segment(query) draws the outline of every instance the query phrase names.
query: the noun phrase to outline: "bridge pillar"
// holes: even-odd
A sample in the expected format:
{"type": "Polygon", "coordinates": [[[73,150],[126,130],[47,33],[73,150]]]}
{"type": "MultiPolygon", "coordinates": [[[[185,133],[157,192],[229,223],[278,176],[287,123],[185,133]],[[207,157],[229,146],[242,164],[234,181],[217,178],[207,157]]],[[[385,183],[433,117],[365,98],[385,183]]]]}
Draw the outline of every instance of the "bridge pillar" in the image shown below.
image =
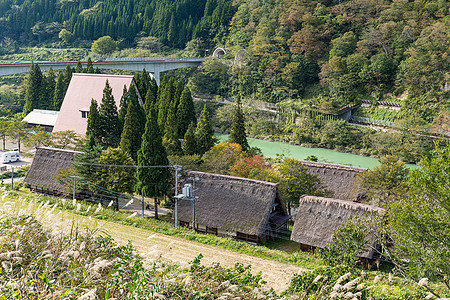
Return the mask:
{"type": "Polygon", "coordinates": [[[160,83],[160,73],[159,71],[155,71],[154,73],[153,71],[153,77],[154,77],[156,82],[159,87],[160,83]]]}

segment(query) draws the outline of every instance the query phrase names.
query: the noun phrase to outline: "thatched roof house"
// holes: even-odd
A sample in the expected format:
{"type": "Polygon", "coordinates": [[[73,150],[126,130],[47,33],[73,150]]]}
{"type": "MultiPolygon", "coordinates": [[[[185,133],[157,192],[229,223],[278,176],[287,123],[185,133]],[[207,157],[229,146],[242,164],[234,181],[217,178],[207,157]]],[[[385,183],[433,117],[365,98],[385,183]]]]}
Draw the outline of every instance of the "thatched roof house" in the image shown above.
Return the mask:
{"type": "Polygon", "coordinates": [[[333,198],[351,201],[357,200],[359,195],[363,192],[356,180],[356,176],[360,173],[367,171],[367,169],[355,167],[334,164],[305,161],[301,161],[309,174],[315,175],[323,181],[325,188],[333,193],[333,198]]]}
{"type": "MultiPolygon", "coordinates": [[[[385,210],[381,208],[369,205],[341,200],[335,199],[312,196],[302,196],[299,201],[299,207],[290,239],[301,244],[301,248],[305,249],[318,247],[322,248],[331,243],[335,232],[342,226],[349,221],[351,217],[360,218],[364,217],[366,214],[375,213],[383,214],[385,210]]],[[[366,258],[372,258],[374,250],[375,242],[373,236],[369,242],[372,247],[359,255],[366,258]]]]}
{"type": "MultiPolygon", "coordinates": [[[[221,236],[231,236],[237,239],[255,243],[266,240],[274,236],[281,230],[285,230],[286,223],[289,218],[282,203],[278,189],[278,184],[267,182],[230,176],[193,171],[187,171],[185,183],[192,183],[194,179],[199,178],[195,183],[194,195],[199,197],[195,207],[196,217],[196,229],[202,232],[214,234],[221,236]]],[[[178,207],[178,218],[180,225],[192,227],[193,215],[193,206],[190,200],[180,200],[178,207]]]]}
{"type": "Polygon", "coordinates": [[[26,175],[23,183],[27,185],[33,190],[59,195],[59,194],[71,192],[69,184],[63,184],[57,177],[65,171],[71,168],[75,159],[75,155],[82,152],[68,150],[44,147],[36,147],[36,153],[30,168],[26,175]]]}

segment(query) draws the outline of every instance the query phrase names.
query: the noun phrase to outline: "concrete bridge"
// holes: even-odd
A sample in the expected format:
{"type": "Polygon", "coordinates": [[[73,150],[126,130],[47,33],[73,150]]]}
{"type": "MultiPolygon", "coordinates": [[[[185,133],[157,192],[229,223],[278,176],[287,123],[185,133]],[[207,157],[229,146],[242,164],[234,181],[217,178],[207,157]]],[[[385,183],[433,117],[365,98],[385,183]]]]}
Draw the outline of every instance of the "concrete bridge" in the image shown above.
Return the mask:
{"type": "MultiPolygon", "coordinates": [[[[110,58],[103,60],[97,60],[92,62],[94,67],[98,67],[100,69],[118,69],[136,71],[142,71],[145,67],[145,70],[153,75],[158,85],[160,82],[160,74],[163,72],[175,69],[196,66],[200,65],[205,60],[202,58],[175,58],[153,57],[148,58],[110,58]]],[[[14,62],[16,63],[0,64],[0,76],[28,72],[32,63],[26,63],[14,62]]],[[[68,62],[36,62],[42,71],[47,71],[51,68],[54,70],[58,70],[65,69],[67,65],[74,67],[76,66],[77,62],[72,61],[68,62]]],[[[80,62],[85,66],[87,62],[80,62]]]]}

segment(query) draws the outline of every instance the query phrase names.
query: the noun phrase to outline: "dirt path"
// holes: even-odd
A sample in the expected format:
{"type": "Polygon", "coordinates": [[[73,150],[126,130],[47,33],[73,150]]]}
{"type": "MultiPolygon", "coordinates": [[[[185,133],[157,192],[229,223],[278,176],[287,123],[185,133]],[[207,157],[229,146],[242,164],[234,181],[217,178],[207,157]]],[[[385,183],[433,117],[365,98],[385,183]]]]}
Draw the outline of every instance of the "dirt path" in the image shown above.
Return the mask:
{"type": "MultiPolygon", "coordinates": [[[[305,269],[293,265],[260,258],[235,252],[212,246],[206,245],[156,233],[149,231],[106,221],[101,221],[62,211],[54,210],[51,214],[49,209],[41,210],[36,213],[36,208],[31,210],[44,225],[52,230],[62,230],[67,232],[72,229],[73,224],[80,228],[85,228],[110,235],[116,241],[120,244],[126,244],[130,240],[140,254],[148,261],[152,261],[156,259],[160,259],[183,266],[188,266],[188,263],[201,253],[203,255],[202,264],[207,265],[217,263],[227,266],[233,266],[238,262],[243,264],[252,266],[252,273],[256,274],[257,272],[262,271],[262,277],[267,283],[264,288],[268,289],[273,288],[276,292],[280,292],[286,289],[293,275],[300,272],[305,269]]],[[[22,209],[26,206],[22,202],[20,205],[22,209]]],[[[4,201],[0,201],[0,207],[4,205],[4,201]]],[[[29,210],[31,205],[26,205],[29,210]]]]}

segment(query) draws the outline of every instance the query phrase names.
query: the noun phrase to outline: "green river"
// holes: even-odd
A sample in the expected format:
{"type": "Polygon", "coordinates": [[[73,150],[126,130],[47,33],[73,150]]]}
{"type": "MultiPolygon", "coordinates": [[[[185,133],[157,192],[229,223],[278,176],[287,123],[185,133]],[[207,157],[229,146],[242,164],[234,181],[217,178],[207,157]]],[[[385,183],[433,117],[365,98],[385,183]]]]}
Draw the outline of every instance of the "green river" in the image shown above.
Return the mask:
{"type": "MultiPolygon", "coordinates": [[[[371,169],[378,165],[379,165],[378,159],[374,158],[351,154],[338,152],[332,150],[320,148],[310,148],[279,142],[272,142],[258,139],[248,138],[248,142],[251,147],[257,147],[261,149],[264,156],[274,157],[278,154],[284,154],[284,156],[304,160],[310,155],[314,155],[318,158],[319,162],[324,162],[337,164],[371,169]]],[[[230,135],[224,134],[215,134],[221,142],[226,141],[230,135]]],[[[419,167],[414,164],[407,164],[406,166],[412,169],[419,167]]]]}

